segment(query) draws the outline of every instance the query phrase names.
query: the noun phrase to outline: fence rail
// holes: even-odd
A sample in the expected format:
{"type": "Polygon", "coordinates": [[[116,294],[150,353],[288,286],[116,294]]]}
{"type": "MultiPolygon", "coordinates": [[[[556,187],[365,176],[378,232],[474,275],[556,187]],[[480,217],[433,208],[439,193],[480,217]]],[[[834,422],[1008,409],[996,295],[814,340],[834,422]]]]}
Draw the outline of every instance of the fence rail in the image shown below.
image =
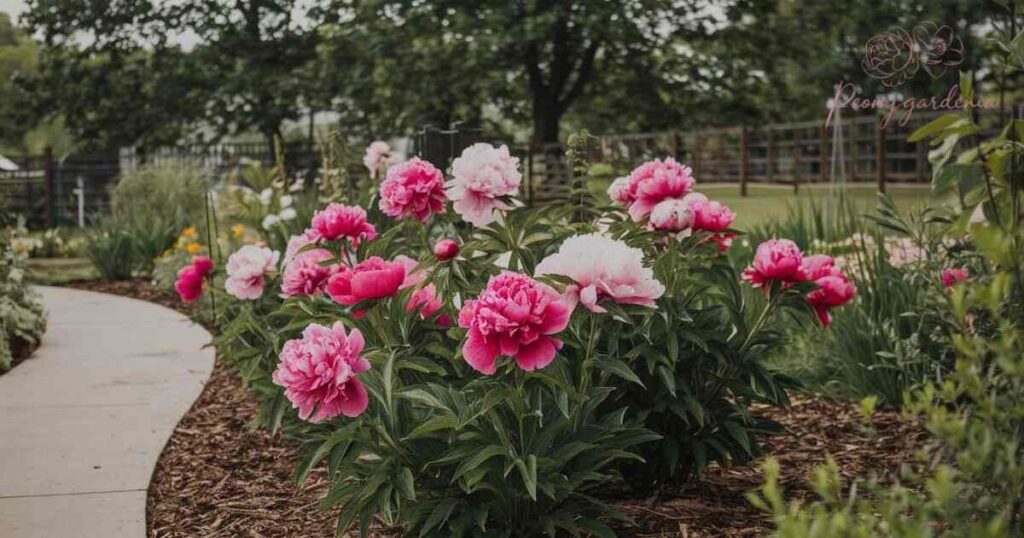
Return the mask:
{"type": "MultiPolygon", "coordinates": [[[[849,182],[875,182],[882,191],[889,182],[927,182],[932,174],[927,158],[928,142],[908,143],[907,135],[940,113],[917,112],[905,126],[892,122],[883,130],[877,114],[857,115],[827,126],[821,121],[812,121],[651,133],[638,133],[600,136],[589,156],[591,162],[607,164],[614,175],[624,174],[643,161],[653,158],[671,156],[691,166],[699,182],[736,182],[744,195],[749,184],[766,183],[799,185],[829,181],[834,173],[843,173],[849,182]]],[[[228,143],[211,145],[185,145],[144,150],[124,147],[117,155],[84,155],[56,159],[48,155],[20,159],[21,170],[0,172],[0,198],[7,209],[26,215],[29,225],[35,227],[74,223],[77,219],[78,190],[81,185],[88,215],[104,212],[109,204],[109,188],[120,173],[143,165],[192,164],[221,177],[245,162],[274,163],[278,158],[267,144],[228,143]]],[[[523,196],[529,203],[541,203],[566,196],[572,183],[572,172],[565,159],[563,145],[553,144],[540,147],[520,146],[511,149],[521,161],[524,175],[523,196]]],[[[485,140],[479,130],[455,126],[450,129],[426,127],[411,138],[413,152],[445,170],[460,150],[468,145],[485,140]]],[[[309,141],[282,145],[284,161],[290,173],[316,174],[321,162],[319,147],[309,141]]]]}

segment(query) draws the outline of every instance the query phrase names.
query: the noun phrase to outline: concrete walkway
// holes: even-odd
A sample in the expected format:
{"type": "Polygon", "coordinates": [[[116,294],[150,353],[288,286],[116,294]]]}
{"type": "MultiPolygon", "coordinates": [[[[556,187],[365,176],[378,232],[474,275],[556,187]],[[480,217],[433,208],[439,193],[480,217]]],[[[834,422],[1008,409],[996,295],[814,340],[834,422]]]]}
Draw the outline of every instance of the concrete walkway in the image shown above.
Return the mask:
{"type": "Polygon", "coordinates": [[[210,339],[208,333],[172,310],[142,301],[71,289],[40,287],[49,315],[48,330],[36,355],[0,378],[0,537],[9,538],[144,538],[146,493],[155,464],[177,422],[198,396],[211,371],[214,359],[213,349],[201,349],[210,339]]]}

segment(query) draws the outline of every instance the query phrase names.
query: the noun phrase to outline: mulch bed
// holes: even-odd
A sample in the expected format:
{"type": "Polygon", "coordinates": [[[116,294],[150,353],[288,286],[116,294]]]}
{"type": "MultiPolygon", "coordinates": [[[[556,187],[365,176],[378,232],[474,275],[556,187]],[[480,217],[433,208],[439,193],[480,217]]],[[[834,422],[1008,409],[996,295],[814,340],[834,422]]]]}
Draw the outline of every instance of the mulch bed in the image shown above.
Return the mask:
{"type": "MultiPolygon", "coordinates": [[[[317,503],[328,488],[324,476],[314,473],[304,486],[295,486],[293,456],[296,447],[261,430],[255,432],[247,426],[257,411],[257,404],[250,398],[231,369],[219,360],[201,396],[180,422],[160,457],[151,483],[147,503],[148,536],[152,538],[207,537],[323,537],[334,535],[334,513],[317,509],[317,503]]],[[[769,452],[782,463],[782,482],[790,497],[801,498],[810,495],[806,479],[813,467],[832,456],[845,478],[896,472],[902,463],[912,461],[924,435],[920,427],[893,411],[878,411],[866,425],[855,403],[829,400],[818,396],[796,394],[791,408],[767,412],[791,432],[768,440],[769,452]]],[[[637,522],[633,537],[756,537],[771,531],[770,520],[747,502],[743,494],[762,485],[762,474],[754,467],[714,467],[695,485],[651,498],[619,500],[614,503],[637,522]]],[[[145,299],[187,312],[175,298],[152,287],[145,279],[123,282],[74,282],[73,287],[145,299]]]]}

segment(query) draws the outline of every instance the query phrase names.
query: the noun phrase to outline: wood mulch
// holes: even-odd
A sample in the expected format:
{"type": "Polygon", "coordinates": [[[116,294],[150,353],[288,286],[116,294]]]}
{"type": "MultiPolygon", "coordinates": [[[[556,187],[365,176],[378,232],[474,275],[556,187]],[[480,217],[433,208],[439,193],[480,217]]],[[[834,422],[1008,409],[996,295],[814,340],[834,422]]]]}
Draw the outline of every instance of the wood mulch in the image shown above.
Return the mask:
{"type": "MultiPolygon", "coordinates": [[[[296,447],[261,430],[253,432],[248,425],[257,412],[257,404],[250,398],[231,369],[219,360],[201,396],[180,422],[160,457],[150,486],[147,504],[147,525],[149,538],[212,537],[323,537],[334,535],[334,513],[318,509],[317,504],[328,488],[325,478],[315,472],[304,486],[295,486],[293,456],[296,447]]],[[[829,400],[819,396],[796,394],[791,408],[767,412],[789,430],[789,434],[768,439],[769,452],[782,463],[782,482],[790,497],[801,498],[810,495],[806,480],[814,466],[832,456],[845,478],[897,472],[903,463],[912,461],[924,438],[920,427],[894,411],[880,410],[866,424],[855,403],[829,400]]],[[[700,481],[682,490],[646,499],[616,500],[615,504],[638,523],[631,536],[650,538],[756,537],[771,531],[771,521],[746,501],[744,494],[762,484],[761,472],[752,467],[714,467],[700,481]]],[[[174,298],[152,287],[144,279],[124,282],[79,282],[72,287],[135,297],[183,310],[183,305],[174,298]]]]}

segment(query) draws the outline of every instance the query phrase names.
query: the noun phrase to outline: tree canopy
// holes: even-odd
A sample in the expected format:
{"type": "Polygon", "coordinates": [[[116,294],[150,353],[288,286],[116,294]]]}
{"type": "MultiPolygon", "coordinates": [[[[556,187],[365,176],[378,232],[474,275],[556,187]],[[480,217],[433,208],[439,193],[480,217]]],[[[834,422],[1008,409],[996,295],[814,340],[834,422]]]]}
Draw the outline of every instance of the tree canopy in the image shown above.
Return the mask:
{"type": "MultiPolygon", "coordinates": [[[[835,83],[849,79],[863,85],[868,94],[887,91],[865,75],[860,62],[869,37],[895,26],[910,28],[927,20],[950,26],[965,43],[964,68],[991,78],[993,70],[982,67],[983,35],[998,7],[991,0],[874,1],[864,0],[626,0],[614,2],[571,0],[322,0],[179,0],[155,2],[106,2],[95,0],[30,0],[22,31],[0,21],[0,40],[4,35],[39,36],[39,50],[24,57],[38,67],[0,81],[0,92],[19,94],[0,105],[6,125],[24,125],[35,119],[60,116],[83,143],[96,148],[211,140],[252,132],[270,141],[288,124],[316,112],[335,112],[341,132],[362,139],[410,134],[423,125],[445,126],[457,121],[479,125],[492,136],[544,143],[557,142],[567,129],[586,128],[596,132],[630,132],[746,122],[819,118],[835,83]]],[[[950,86],[951,79],[917,77],[903,91],[914,94],[950,86]]]]}

